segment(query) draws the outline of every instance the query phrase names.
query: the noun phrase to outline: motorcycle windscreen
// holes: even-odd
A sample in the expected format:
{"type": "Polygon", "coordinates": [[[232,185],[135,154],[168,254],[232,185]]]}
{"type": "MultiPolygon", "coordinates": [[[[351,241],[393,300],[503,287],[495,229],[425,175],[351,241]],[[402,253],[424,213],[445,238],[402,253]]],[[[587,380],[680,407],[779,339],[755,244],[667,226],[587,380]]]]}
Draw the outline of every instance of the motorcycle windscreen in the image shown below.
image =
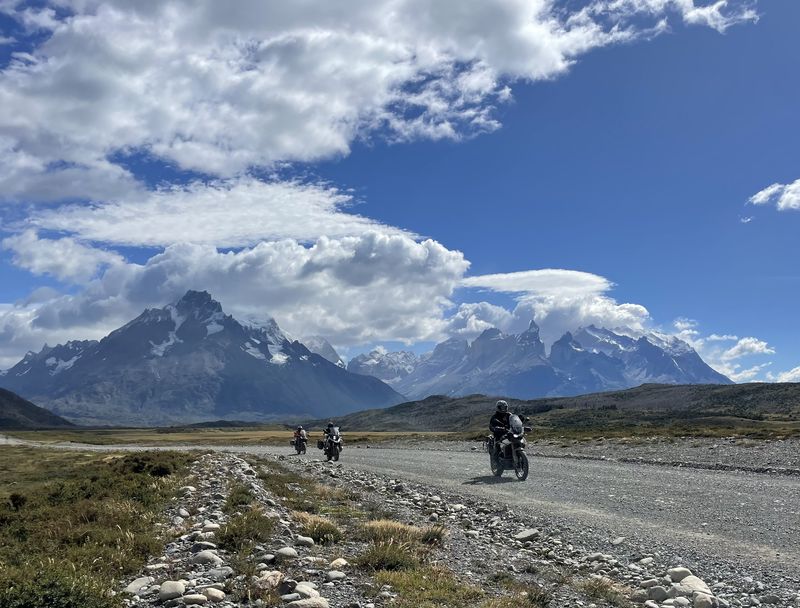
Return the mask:
{"type": "Polygon", "coordinates": [[[523,433],[523,425],[521,420],[518,416],[514,414],[509,417],[509,426],[513,434],[519,435],[523,433]]]}
{"type": "Polygon", "coordinates": [[[336,426],[332,428],[331,436],[335,438],[339,438],[340,434],[339,428],[340,427],[336,426]]]}

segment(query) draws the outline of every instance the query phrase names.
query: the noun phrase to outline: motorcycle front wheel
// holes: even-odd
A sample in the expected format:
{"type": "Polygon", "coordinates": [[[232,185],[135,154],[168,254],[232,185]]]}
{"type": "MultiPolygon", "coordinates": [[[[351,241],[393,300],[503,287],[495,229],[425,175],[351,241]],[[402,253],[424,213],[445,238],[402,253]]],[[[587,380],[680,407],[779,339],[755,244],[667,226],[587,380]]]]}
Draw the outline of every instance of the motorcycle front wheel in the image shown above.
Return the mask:
{"type": "Polygon", "coordinates": [[[497,457],[493,454],[490,454],[490,465],[491,471],[494,476],[498,477],[502,476],[503,472],[503,468],[500,464],[497,457]]]}
{"type": "Polygon", "coordinates": [[[527,479],[529,471],[529,464],[527,456],[523,453],[519,453],[517,457],[517,461],[515,467],[515,475],[519,481],[524,481],[527,479]]]}
{"type": "Polygon", "coordinates": [[[334,447],[333,450],[333,459],[334,461],[338,461],[340,452],[338,447],[334,447]]]}

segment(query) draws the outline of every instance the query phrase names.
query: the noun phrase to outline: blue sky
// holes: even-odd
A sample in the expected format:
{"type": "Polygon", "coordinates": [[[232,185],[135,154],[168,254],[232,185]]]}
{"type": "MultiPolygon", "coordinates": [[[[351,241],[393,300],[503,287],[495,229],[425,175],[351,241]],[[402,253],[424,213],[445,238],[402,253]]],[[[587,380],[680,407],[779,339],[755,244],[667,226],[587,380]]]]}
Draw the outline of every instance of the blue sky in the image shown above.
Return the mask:
{"type": "Polygon", "coordinates": [[[0,91],[13,115],[0,120],[0,239],[0,363],[8,363],[44,342],[102,335],[146,306],[162,305],[186,288],[209,289],[236,315],[272,315],[294,335],[322,334],[351,355],[379,343],[423,349],[450,334],[470,337],[491,324],[516,332],[535,315],[547,339],[588,322],[672,332],[691,342],[714,367],[742,381],[758,379],[800,380],[797,237],[800,226],[800,78],[800,4],[792,0],[764,2],[661,0],[522,2],[473,5],[407,3],[385,31],[378,4],[354,3],[345,10],[270,10],[243,2],[240,15],[218,15],[212,5],[172,3],[171,9],[133,9],[122,1],[101,9],[89,2],[51,13],[46,5],[9,4],[0,9],[0,91]]]}

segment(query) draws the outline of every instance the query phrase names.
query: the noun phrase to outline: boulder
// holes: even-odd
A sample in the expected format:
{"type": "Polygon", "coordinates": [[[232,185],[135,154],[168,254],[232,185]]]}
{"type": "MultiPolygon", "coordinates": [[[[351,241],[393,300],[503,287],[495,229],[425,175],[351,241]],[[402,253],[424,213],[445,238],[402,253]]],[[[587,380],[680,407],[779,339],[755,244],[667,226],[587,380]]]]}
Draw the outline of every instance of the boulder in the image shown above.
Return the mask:
{"type": "Polygon", "coordinates": [[[181,581],[166,581],[161,584],[158,597],[160,602],[162,602],[181,597],[185,591],[185,584],[181,581]]]}

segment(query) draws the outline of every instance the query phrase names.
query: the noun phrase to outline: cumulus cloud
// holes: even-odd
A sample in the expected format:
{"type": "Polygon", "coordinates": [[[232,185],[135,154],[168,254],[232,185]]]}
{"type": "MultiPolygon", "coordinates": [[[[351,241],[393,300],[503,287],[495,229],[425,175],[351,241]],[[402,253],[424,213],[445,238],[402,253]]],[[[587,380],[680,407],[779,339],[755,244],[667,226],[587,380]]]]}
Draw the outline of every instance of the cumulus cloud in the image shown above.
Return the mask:
{"type": "Polygon", "coordinates": [[[777,382],[800,382],[800,365],[790,370],[785,371],[774,374],[770,373],[766,375],[770,381],[777,382]]]}
{"type": "Polygon", "coordinates": [[[235,252],[222,252],[211,246],[183,244],[172,245],[143,264],[122,263],[110,265],[103,274],[75,295],[64,295],[32,303],[18,304],[0,312],[0,343],[6,351],[0,357],[41,346],[42,342],[66,336],[76,338],[107,332],[139,314],[146,307],[161,306],[180,297],[187,289],[210,289],[228,311],[239,318],[275,318],[284,329],[295,335],[319,334],[344,345],[391,340],[411,342],[440,336],[446,325],[444,312],[452,306],[450,297],[469,265],[462,255],[431,240],[418,242],[404,235],[369,232],[357,237],[321,238],[310,247],[291,240],[266,242],[235,252]]]}
{"type": "Polygon", "coordinates": [[[176,243],[187,242],[224,247],[246,247],[264,240],[292,239],[311,243],[322,235],[332,238],[361,234],[374,228],[386,233],[405,234],[400,230],[349,212],[353,205],[352,196],[325,185],[283,181],[265,182],[250,177],[206,183],[195,182],[182,186],[166,187],[130,198],[114,199],[89,205],[82,204],[64,205],[34,213],[26,222],[38,228],[67,232],[84,239],[117,245],[163,247],[176,243]]]}
{"type": "Polygon", "coordinates": [[[125,167],[125,158],[143,152],[179,167],[224,177],[283,162],[307,162],[347,154],[354,140],[379,136],[391,140],[461,138],[499,128],[494,109],[509,98],[514,81],[549,79],[565,72],[579,57],[592,49],[664,31],[663,20],[676,13],[685,23],[707,25],[721,31],[735,23],[756,19],[748,1],[734,0],[696,6],[694,0],[596,0],[576,12],[553,0],[493,0],[478,3],[426,2],[419,0],[355,0],[333,3],[317,0],[283,3],[243,0],[231,6],[213,0],[152,2],[63,0],[38,8],[19,3],[4,3],[0,9],[36,36],[30,52],[16,53],[0,73],[0,148],[0,189],[6,199],[98,198],[119,189],[134,190],[139,186],[125,167]]]}
{"type": "Polygon", "coordinates": [[[42,238],[33,230],[27,230],[19,234],[5,238],[2,242],[2,248],[13,251],[13,264],[25,269],[36,275],[50,275],[62,281],[72,283],[84,283],[95,277],[99,269],[107,265],[122,263],[124,259],[117,253],[85,245],[71,238],[50,239],[42,238]]]}
{"type": "Polygon", "coordinates": [[[748,199],[749,203],[756,205],[774,204],[779,211],[792,210],[800,210],[800,179],[788,184],[775,183],[763,189],[748,199]]]}
{"type": "Polygon", "coordinates": [[[508,330],[514,325],[515,319],[514,314],[503,307],[484,302],[461,304],[457,310],[449,319],[445,331],[448,335],[469,338],[474,338],[486,330],[495,327],[504,330],[508,330]]]}
{"type": "Polygon", "coordinates": [[[533,318],[541,328],[542,339],[548,344],[554,342],[566,331],[572,331],[579,327],[593,324],[610,328],[626,327],[634,331],[642,331],[650,319],[647,309],[642,305],[631,303],[619,303],[605,293],[613,289],[613,283],[604,277],[587,272],[559,269],[541,269],[519,272],[468,277],[462,281],[462,286],[498,292],[515,294],[517,303],[511,320],[506,320],[506,324],[500,328],[509,331],[522,331],[533,318]]]}
{"type": "Polygon", "coordinates": [[[766,368],[771,365],[771,361],[744,367],[742,359],[775,354],[776,350],[765,341],[754,337],[741,337],[731,334],[716,334],[704,335],[700,329],[700,325],[696,320],[685,318],[679,318],[673,321],[674,334],[692,346],[709,365],[736,382],[746,382],[754,380],[766,368]],[[732,346],[724,347],[724,342],[736,342],[732,346]]]}

